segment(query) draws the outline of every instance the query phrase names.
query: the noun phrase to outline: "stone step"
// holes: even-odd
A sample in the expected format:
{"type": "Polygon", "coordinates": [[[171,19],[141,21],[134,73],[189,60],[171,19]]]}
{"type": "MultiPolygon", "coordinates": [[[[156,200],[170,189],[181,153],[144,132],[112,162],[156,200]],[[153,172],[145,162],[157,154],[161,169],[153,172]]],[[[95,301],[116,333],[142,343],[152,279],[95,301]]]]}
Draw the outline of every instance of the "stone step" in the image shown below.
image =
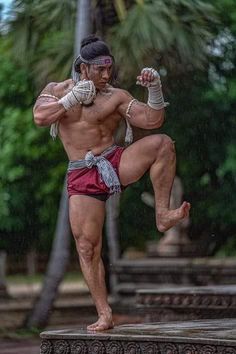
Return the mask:
{"type": "Polygon", "coordinates": [[[236,318],[236,285],[216,285],[214,286],[184,287],[169,287],[158,289],[140,289],[136,291],[136,305],[145,322],[169,320],[182,320],[218,318],[226,318],[224,317],[236,318]]]}
{"type": "Polygon", "coordinates": [[[113,329],[98,333],[87,332],[85,328],[81,328],[53,331],[46,331],[41,333],[41,340],[42,338],[40,353],[43,354],[78,354],[148,354],[231,354],[236,354],[236,319],[223,319],[221,320],[207,320],[155,323],[117,326],[113,329]]]}
{"type": "Polygon", "coordinates": [[[230,258],[225,259],[209,258],[157,258],[153,259],[149,258],[144,258],[142,259],[131,260],[121,259],[114,263],[111,269],[112,272],[117,275],[118,281],[118,285],[117,292],[122,296],[134,296],[136,288],[146,287],[149,285],[156,286],[160,284],[190,286],[222,285],[223,284],[235,284],[236,280],[236,258],[230,258]]]}

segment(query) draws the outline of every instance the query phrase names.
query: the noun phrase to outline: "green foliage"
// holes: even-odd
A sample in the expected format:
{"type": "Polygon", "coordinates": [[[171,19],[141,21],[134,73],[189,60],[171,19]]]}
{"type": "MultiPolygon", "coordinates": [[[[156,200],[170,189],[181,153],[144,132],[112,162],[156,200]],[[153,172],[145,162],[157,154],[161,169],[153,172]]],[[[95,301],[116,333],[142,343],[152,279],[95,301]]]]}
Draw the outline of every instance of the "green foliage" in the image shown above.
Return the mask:
{"type": "Polygon", "coordinates": [[[146,174],[142,179],[131,186],[125,190],[122,196],[121,201],[120,226],[120,230],[122,251],[126,249],[126,247],[131,246],[141,250],[143,249],[147,240],[157,239],[157,233],[155,223],[155,214],[154,209],[145,205],[141,200],[141,195],[143,191],[151,190],[151,183],[149,178],[146,174]]]}
{"type": "Polygon", "coordinates": [[[201,1],[169,0],[161,0],[155,1],[148,0],[144,1],[137,1],[126,14],[126,16],[121,23],[111,28],[109,38],[116,58],[118,62],[122,67],[122,76],[123,80],[131,75],[135,75],[137,71],[142,66],[144,62],[148,65],[154,65],[161,60],[164,65],[172,70],[185,66],[202,68],[207,58],[206,54],[207,46],[212,38],[212,33],[209,26],[217,21],[217,15],[214,7],[207,3],[201,1]],[[123,53],[129,53],[128,63],[132,62],[132,66],[127,65],[127,56],[123,53]],[[114,42],[113,38],[117,39],[114,42]]]}
{"type": "Polygon", "coordinates": [[[13,54],[28,71],[32,71],[32,79],[38,88],[40,88],[50,81],[65,79],[71,70],[71,58],[73,53],[74,29],[76,14],[76,0],[64,0],[59,2],[52,0],[45,0],[41,1],[37,0],[30,1],[22,0],[15,0],[12,5],[11,16],[8,25],[10,29],[9,36],[11,38],[13,54]]]}
{"type": "Polygon", "coordinates": [[[58,200],[65,171],[65,163],[58,157],[64,154],[60,146],[50,141],[48,131],[36,128],[33,122],[32,108],[33,102],[32,89],[28,72],[18,64],[6,49],[6,42],[1,38],[0,53],[2,59],[0,65],[0,107],[1,111],[0,130],[0,173],[1,177],[0,184],[1,205],[0,212],[1,225],[0,230],[2,246],[13,251],[19,251],[24,250],[32,246],[42,234],[51,239],[53,233],[58,200]]]}

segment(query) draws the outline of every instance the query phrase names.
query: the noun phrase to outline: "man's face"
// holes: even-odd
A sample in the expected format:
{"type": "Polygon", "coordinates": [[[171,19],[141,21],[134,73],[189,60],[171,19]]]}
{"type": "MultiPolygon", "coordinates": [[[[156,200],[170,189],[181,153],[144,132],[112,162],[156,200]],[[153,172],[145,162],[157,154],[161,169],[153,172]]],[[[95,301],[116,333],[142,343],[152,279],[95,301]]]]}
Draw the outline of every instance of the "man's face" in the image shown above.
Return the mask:
{"type": "Polygon", "coordinates": [[[87,66],[87,75],[89,80],[92,80],[95,86],[98,90],[101,89],[105,88],[106,85],[109,81],[111,77],[112,73],[112,64],[100,65],[90,64],[92,65],[87,66]]]}

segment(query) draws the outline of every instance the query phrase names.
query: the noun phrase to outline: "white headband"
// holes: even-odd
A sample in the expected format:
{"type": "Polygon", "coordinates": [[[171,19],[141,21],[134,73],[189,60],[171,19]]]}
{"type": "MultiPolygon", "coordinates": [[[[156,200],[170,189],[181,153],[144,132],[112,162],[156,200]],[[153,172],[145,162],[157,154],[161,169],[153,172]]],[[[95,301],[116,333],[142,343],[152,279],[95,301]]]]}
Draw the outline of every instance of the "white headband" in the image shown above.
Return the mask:
{"type": "Polygon", "coordinates": [[[80,54],[79,57],[75,60],[79,59],[83,62],[87,64],[104,65],[106,65],[113,64],[113,60],[111,56],[100,56],[96,57],[93,59],[88,60],[83,58],[80,54]]]}

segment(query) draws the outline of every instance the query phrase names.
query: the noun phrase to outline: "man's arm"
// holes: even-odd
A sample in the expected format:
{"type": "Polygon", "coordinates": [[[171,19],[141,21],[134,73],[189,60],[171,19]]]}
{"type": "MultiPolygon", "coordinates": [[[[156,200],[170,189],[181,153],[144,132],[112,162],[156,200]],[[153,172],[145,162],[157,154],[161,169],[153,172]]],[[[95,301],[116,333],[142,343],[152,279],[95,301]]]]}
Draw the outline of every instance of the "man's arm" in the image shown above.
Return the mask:
{"type": "Polygon", "coordinates": [[[46,86],[46,88],[42,91],[37,100],[33,110],[35,123],[40,126],[47,126],[52,124],[65,117],[65,113],[73,107],[77,105],[88,104],[92,103],[96,96],[96,90],[94,85],[92,81],[88,80],[83,80],[73,85],[70,79],[61,83],[52,83],[46,86]]]}
{"type": "Polygon", "coordinates": [[[62,84],[50,83],[43,90],[38,97],[34,106],[33,110],[34,120],[36,125],[41,126],[48,126],[64,117],[66,111],[62,104],[58,102],[59,100],[58,94],[62,84]]]}
{"type": "Polygon", "coordinates": [[[118,108],[119,113],[127,119],[128,119],[131,125],[141,128],[146,129],[155,129],[161,127],[164,121],[164,108],[166,105],[164,102],[161,85],[160,78],[157,72],[150,68],[146,68],[142,70],[141,75],[137,77],[137,83],[143,86],[148,88],[148,100],[147,104],[140,102],[136,100],[127,92],[122,90],[120,93],[121,102],[118,108]]]}

